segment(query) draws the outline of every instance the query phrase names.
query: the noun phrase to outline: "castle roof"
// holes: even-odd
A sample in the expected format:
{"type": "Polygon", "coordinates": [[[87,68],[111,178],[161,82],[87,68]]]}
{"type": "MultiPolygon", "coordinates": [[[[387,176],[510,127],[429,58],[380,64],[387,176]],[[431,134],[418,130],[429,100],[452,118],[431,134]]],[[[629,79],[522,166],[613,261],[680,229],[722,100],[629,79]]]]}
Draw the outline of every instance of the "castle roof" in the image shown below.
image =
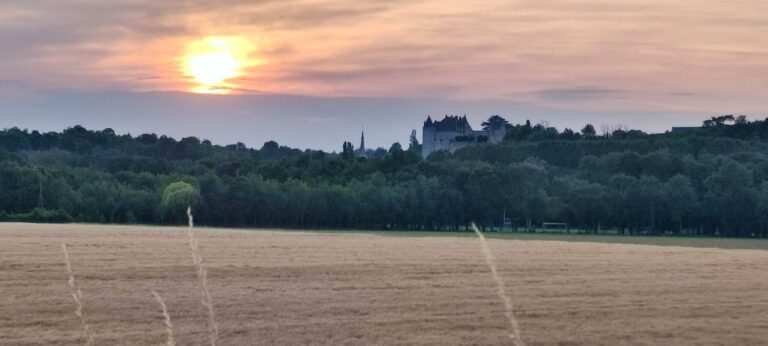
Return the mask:
{"type": "Polygon", "coordinates": [[[446,115],[442,120],[433,122],[429,116],[426,122],[425,121],[424,127],[434,127],[436,131],[455,132],[463,132],[467,130],[471,131],[471,127],[468,122],[466,116],[450,116],[446,115]]]}

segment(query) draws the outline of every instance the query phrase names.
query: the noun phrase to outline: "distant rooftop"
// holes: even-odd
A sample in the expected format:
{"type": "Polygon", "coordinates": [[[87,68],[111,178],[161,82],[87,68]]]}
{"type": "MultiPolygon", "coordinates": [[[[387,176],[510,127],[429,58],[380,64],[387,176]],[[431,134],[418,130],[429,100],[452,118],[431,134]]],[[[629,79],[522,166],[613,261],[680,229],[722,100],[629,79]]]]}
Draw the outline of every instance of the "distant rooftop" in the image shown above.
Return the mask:
{"type": "Polygon", "coordinates": [[[445,115],[443,119],[439,121],[432,121],[431,117],[428,117],[424,124],[424,127],[434,127],[438,131],[459,131],[462,129],[471,129],[466,116],[453,116],[445,115]]]}

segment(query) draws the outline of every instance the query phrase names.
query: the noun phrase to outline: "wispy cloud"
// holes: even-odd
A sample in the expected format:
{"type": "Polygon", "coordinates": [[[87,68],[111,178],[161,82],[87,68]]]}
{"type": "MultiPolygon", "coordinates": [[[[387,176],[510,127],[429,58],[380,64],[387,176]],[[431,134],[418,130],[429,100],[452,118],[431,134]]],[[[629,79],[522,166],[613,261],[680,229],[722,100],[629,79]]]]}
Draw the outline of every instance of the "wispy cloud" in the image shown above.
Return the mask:
{"type": "Polygon", "coordinates": [[[589,100],[613,97],[622,92],[620,90],[604,89],[598,88],[585,87],[581,88],[551,89],[539,90],[534,93],[537,97],[545,100],[564,101],[576,101],[589,100]]]}

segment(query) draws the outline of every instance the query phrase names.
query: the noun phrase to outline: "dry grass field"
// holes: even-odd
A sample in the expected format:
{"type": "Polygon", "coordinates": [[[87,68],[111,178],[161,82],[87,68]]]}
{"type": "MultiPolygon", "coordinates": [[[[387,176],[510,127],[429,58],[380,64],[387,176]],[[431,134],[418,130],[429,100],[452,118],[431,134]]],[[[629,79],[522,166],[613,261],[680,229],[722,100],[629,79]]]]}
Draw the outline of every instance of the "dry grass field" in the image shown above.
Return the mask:
{"type": "MultiPolygon", "coordinates": [[[[220,331],[220,345],[294,344],[436,344],[507,344],[508,322],[476,237],[417,237],[356,234],[198,229],[196,235],[205,264],[220,331]]],[[[768,252],[760,250],[721,249],[557,241],[489,239],[499,271],[512,299],[523,339],[528,345],[623,344],[764,344],[768,336],[768,252]]],[[[73,271],[82,290],[84,315],[92,330],[96,345],[164,345],[165,327],[162,312],[151,291],[157,291],[165,299],[179,345],[207,345],[206,310],[202,305],[185,228],[123,227],[119,226],[0,224],[0,345],[77,345],[85,342],[68,284],[61,243],[66,241],[73,271]]]]}

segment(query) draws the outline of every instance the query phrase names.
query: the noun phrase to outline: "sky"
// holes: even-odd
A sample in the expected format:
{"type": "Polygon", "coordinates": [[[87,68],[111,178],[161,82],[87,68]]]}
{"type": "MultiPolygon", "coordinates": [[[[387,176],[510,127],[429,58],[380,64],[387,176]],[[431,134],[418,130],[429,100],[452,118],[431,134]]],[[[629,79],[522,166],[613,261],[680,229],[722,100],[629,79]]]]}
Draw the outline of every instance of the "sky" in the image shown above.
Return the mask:
{"type": "Polygon", "coordinates": [[[251,1],[155,0],[2,0],[0,8],[0,127],[58,130],[78,124],[91,128],[113,127],[118,133],[153,133],[206,138],[222,145],[239,141],[257,147],[269,139],[294,147],[338,150],[343,140],[357,141],[364,127],[368,146],[387,146],[395,141],[405,142],[411,129],[419,130],[426,115],[466,114],[476,128],[488,115],[499,114],[514,122],[530,119],[557,127],[580,128],[585,123],[628,126],[658,133],[677,125],[696,125],[709,115],[746,114],[753,119],[768,116],[768,2],[761,0],[714,1],[522,0],[501,1],[415,0],[274,0],[251,1]]]}

